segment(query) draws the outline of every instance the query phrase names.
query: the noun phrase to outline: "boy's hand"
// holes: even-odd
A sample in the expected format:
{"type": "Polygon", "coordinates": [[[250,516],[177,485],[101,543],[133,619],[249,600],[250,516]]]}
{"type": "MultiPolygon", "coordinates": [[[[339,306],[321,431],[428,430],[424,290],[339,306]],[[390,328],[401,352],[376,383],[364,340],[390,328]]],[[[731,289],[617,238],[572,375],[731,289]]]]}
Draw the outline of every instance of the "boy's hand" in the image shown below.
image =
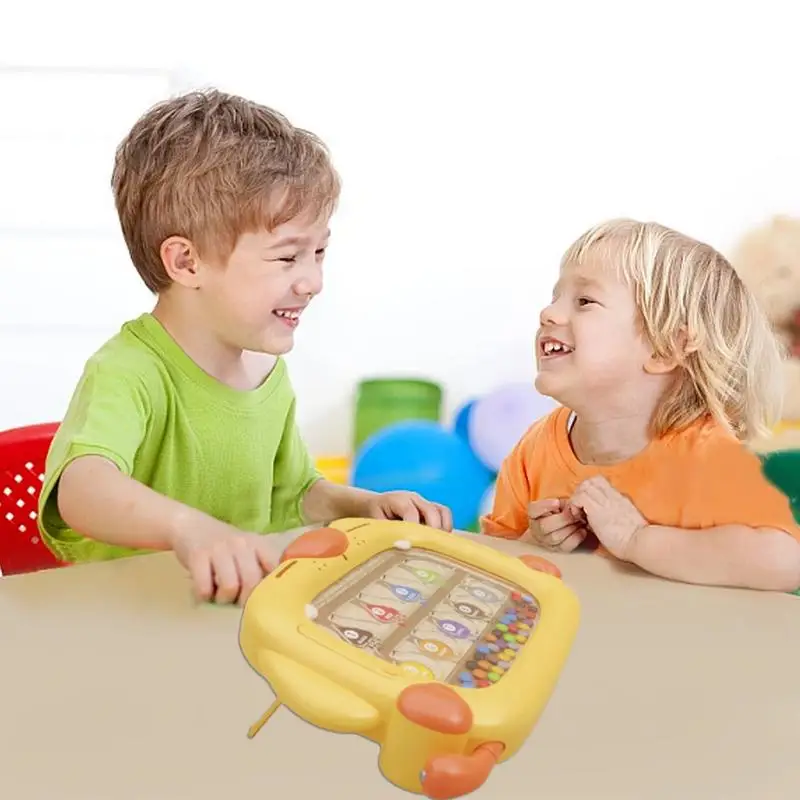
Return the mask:
{"type": "Polygon", "coordinates": [[[529,525],[528,530],[519,540],[534,543],[551,550],[570,552],[574,550],[583,542],[587,535],[586,525],[582,516],[562,499],[545,499],[531,502],[528,507],[529,525]]]}
{"type": "Polygon", "coordinates": [[[373,495],[366,500],[365,516],[377,519],[400,520],[424,524],[428,526],[446,531],[452,531],[453,526],[451,511],[445,506],[428,501],[416,493],[404,491],[391,491],[373,495]]]}
{"type": "Polygon", "coordinates": [[[619,492],[602,476],[596,476],[581,483],[568,503],[581,510],[585,516],[589,526],[600,542],[610,553],[624,561],[629,560],[637,536],[649,523],[630,500],[619,492]]]}
{"type": "Polygon", "coordinates": [[[200,601],[244,605],[250,594],[263,578],[277,566],[282,550],[270,537],[241,531],[227,524],[215,520],[206,525],[197,526],[176,536],[173,541],[173,549],[178,560],[189,572],[196,598],[200,601]]]}
{"type": "Polygon", "coordinates": [[[304,519],[308,522],[328,521],[344,516],[391,520],[400,520],[424,524],[447,531],[452,531],[452,515],[449,509],[442,505],[428,501],[416,493],[405,491],[390,491],[382,493],[346,485],[339,485],[323,478],[316,481],[305,494],[302,507],[304,519]]]}

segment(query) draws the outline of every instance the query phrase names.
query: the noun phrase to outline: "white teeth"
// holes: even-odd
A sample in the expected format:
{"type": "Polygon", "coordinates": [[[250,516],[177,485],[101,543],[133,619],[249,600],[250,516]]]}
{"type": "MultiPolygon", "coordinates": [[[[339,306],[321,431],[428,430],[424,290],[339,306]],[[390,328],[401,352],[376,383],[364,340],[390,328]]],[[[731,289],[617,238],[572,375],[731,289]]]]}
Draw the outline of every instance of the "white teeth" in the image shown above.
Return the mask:
{"type": "Polygon", "coordinates": [[[572,352],[572,348],[559,342],[553,341],[548,341],[543,344],[543,351],[545,355],[549,355],[553,353],[568,353],[572,352]]]}
{"type": "Polygon", "coordinates": [[[275,312],[278,316],[287,318],[292,319],[297,319],[300,315],[300,311],[288,310],[276,310],[275,312]]]}

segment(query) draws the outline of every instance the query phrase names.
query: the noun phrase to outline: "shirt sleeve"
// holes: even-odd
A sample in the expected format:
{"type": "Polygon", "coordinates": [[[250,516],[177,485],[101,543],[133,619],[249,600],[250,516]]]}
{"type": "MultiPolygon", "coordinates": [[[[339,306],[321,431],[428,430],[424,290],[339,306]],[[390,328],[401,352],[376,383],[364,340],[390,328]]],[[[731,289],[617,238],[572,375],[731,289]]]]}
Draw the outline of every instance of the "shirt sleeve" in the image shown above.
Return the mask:
{"type": "Polygon", "coordinates": [[[726,440],[710,444],[704,458],[697,459],[695,487],[691,494],[690,504],[685,515],[690,527],[715,527],[725,525],[741,525],[754,528],[771,528],[785,531],[800,541],[800,529],[794,517],[790,499],[767,479],[759,456],[736,440],[726,440]]]}
{"type": "Polygon", "coordinates": [[[80,543],[89,541],[67,527],[58,510],[57,495],[58,482],[66,466],[78,457],[94,455],[109,459],[124,474],[131,475],[136,454],[144,438],[151,415],[151,398],[140,375],[110,365],[91,361],[85,369],[65,415],[49,449],[45,467],[45,476],[39,499],[39,528],[45,543],[58,557],[66,561],[81,560],[80,543]]]}
{"type": "Polygon", "coordinates": [[[518,538],[526,532],[529,524],[528,507],[531,494],[528,476],[527,463],[530,446],[529,438],[534,434],[532,430],[519,442],[503,462],[495,483],[495,496],[492,510],[480,519],[481,533],[506,538],[518,538]]]}
{"type": "Polygon", "coordinates": [[[269,532],[281,531],[299,527],[306,524],[302,511],[302,502],[305,495],[312,485],[322,477],[313,462],[296,422],[296,401],[292,400],[279,447],[276,454],[273,477],[271,516],[269,532]]]}

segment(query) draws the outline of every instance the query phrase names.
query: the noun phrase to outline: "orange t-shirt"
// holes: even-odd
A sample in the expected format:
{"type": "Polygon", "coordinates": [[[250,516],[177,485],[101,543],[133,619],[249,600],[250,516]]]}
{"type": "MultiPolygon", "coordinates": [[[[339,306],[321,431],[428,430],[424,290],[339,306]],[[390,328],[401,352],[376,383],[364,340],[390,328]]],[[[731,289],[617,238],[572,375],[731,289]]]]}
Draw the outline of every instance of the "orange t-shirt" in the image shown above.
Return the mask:
{"type": "Polygon", "coordinates": [[[713,421],[701,421],[683,430],[652,441],[643,451],[626,461],[611,465],[584,465],[576,458],[569,440],[568,423],[571,411],[561,407],[532,426],[505,460],[497,479],[493,510],[481,520],[483,533],[515,539],[528,529],[528,503],[539,499],[568,498],[582,481],[601,474],[622,494],[627,496],[651,524],[688,529],[700,529],[732,524],[785,530],[800,541],[800,528],[794,519],[789,499],[768,481],[763,474],[759,457],[713,421]]]}

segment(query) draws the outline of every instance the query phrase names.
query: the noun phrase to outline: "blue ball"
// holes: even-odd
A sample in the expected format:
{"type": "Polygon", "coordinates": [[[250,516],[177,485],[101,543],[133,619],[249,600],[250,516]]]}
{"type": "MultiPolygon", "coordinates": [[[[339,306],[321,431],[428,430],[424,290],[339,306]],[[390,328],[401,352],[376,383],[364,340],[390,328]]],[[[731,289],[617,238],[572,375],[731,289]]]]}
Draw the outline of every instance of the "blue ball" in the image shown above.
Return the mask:
{"type": "Polygon", "coordinates": [[[470,399],[459,408],[455,415],[453,426],[454,431],[458,436],[466,441],[469,441],[469,418],[476,401],[470,399]]]}
{"type": "Polygon", "coordinates": [[[465,530],[477,517],[482,499],[495,476],[475,455],[467,442],[453,432],[445,429],[437,423],[423,420],[409,420],[384,427],[365,442],[354,460],[352,482],[357,487],[379,492],[404,490],[418,493],[426,499],[447,506],[452,511],[454,527],[465,530]]]}

